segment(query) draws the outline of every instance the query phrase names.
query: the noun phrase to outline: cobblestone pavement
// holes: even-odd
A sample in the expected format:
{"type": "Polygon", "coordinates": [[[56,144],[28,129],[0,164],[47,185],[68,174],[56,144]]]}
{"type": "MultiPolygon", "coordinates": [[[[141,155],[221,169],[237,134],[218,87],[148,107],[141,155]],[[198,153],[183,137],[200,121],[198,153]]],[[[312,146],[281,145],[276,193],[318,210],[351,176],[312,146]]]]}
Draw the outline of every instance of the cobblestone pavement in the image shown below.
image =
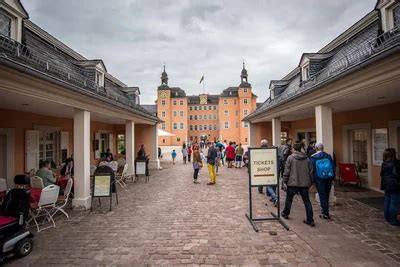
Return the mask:
{"type": "MultiPolygon", "coordinates": [[[[10,259],[7,263],[11,265],[88,265],[187,265],[308,266],[396,266],[399,238],[387,233],[382,238],[379,234],[371,238],[361,225],[365,216],[371,216],[367,206],[354,206],[340,205],[333,210],[333,216],[341,217],[332,222],[327,222],[316,219],[317,226],[312,228],[303,224],[304,209],[297,198],[294,204],[293,211],[288,222],[291,230],[287,231],[276,222],[257,223],[261,232],[256,233],[245,217],[248,207],[248,179],[245,169],[221,169],[215,186],[207,186],[207,176],[205,167],[200,174],[200,184],[192,184],[192,165],[184,165],[180,162],[173,166],[169,163],[163,163],[164,170],[153,172],[149,183],[145,183],[143,179],[136,183],[129,183],[129,190],[120,190],[120,204],[113,207],[113,212],[108,212],[105,200],[102,208],[97,208],[92,212],[84,212],[72,211],[70,219],[59,216],[57,220],[57,227],[35,234],[35,246],[31,255],[20,259],[10,259]],[[390,258],[380,248],[385,248],[385,238],[398,242],[391,250],[390,258]],[[356,235],[364,235],[372,240],[379,239],[379,247],[375,247],[356,235]],[[342,216],[342,209],[356,208],[355,214],[351,211],[347,216],[342,216]],[[356,221],[352,219],[352,215],[361,217],[356,221]]],[[[274,209],[271,205],[265,206],[267,200],[254,189],[255,214],[264,216],[274,209]]],[[[387,227],[380,220],[375,223],[386,231],[387,227]]],[[[317,214],[318,208],[314,202],[314,209],[317,214]]]]}

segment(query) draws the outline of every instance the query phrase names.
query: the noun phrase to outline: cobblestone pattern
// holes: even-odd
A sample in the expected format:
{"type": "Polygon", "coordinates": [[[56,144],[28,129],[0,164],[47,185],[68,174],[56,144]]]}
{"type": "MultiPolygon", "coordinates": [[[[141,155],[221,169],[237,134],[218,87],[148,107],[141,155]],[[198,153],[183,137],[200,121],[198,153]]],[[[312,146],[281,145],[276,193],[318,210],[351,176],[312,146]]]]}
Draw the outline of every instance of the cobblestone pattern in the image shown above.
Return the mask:
{"type": "MultiPolygon", "coordinates": [[[[72,211],[68,220],[61,216],[57,217],[57,227],[35,234],[35,246],[31,255],[20,259],[9,259],[8,264],[19,266],[24,265],[44,266],[49,265],[95,265],[99,264],[110,265],[183,265],[236,265],[259,266],[346,266],[334,260],[341,255],[326,255],[318,249],[327,241],[322,239],[318,220],[315,229],[302,224],[304,210],[297,198],[294,204],[290,222],[291,231],[287,231],[277,222],[259,222],[260,232],[256,234],[244,215],[248,209],[248,178],[245,170],[221,168],[216,186],[207,186],[207,176],[205,167],[200,173],[200,184],[192,184],[192,166],[179,163],[173,166],[168,163],[163,163],[164,169],[152,173],[149,184],[142,179],[137,183],[129,183],[129,189],[120,191],[120,205],[114,206],[112,212],[107,211],[107,201],[103,200],[103,208],[97,208],[92,212],[84,212],[72,211]],[[270,235],[274,231],[278,235],[270,235]]],[[[367,255],[372,255],[367,260],[369,266],[388,266],[373,247],[367,246],[357,240],[361,250],[355,251],[356,256],[353,264],[352,254],[348,252],[347,266],[361,265],[360,259],[367,255]]],[[[271,205],[265,206],[266,198],[254,189],[255,215],[260,216],[269,214],[272,209],[271,205]]],[[[334,228],[337,232],[333,234],[338,240],[334,245],[341,251],[348,250],[345,246],[341,247],[341,239],[337,233],[346,233],[333,223],[324,229],[334,228]]],[[[338,214],[336,209],[334,215],[338,214]]]]}

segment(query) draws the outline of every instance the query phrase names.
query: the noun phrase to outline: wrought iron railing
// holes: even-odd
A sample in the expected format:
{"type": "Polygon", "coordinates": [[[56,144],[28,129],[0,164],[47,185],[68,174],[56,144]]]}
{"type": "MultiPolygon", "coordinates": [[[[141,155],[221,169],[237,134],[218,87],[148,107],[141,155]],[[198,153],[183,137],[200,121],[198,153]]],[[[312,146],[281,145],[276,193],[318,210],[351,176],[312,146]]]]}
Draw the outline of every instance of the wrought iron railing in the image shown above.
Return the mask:
{"type": "Polygon", "coordinates": [[[57,78],[71,85],[76,86],[82,89],[96,94],[112,101],[143,112],[148,113],[144,108],[127,98],[123,93],[119,94],[105,87],[100,86],[92,79],[78,72],[82,72],[79,67],[71,65],[71,67],[67,68],[61,65],[43,52],[18,42],[6,36],[0,34],[0,57],[8,58],[26,65],[34,69],[42,72],[55,78],[57,78]]]}
{"type": "Polygon", "coordinates": [[[310,77],[307,81],[303,81],[302,83],[295,87],[295,90],[286,90],[282,93],[267,102],[260,108],[259,112],[273,107],[279,104],[280,102],[294,98],[304,92],[309,90],[338,75],[367,60],[387,48],[396,45],[400,44],[400,28],[399,26],[378,36],[370,36],[353,50],[349,53],[337,58],[330,62],[328,67],[324,68],[310,77]]]}

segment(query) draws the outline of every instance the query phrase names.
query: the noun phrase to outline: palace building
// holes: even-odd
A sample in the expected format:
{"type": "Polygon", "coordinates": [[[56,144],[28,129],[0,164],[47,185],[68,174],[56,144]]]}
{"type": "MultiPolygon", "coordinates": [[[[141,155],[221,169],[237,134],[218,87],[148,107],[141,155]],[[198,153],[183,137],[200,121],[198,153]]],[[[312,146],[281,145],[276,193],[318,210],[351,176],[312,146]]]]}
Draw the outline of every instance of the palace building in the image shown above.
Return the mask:
{"type": "Polygon", "coordinates": [[[206,139],[211,141],[220,140],[236,141],[237,143],[248,144],[249,132],[249,126],[248,122],[243,122],[242,119],[248,115],[256,109],[256,95],[253,94],[251,85],[248,81],[248,74],[243,62],[243,68],[241,72],[241,82],[239,86],[227,88],[218,95],[203,94],[187,96],[185,91],[178,87],[170,87],[168,84],[168,76],[165,70],[165,65],[161,77],[161,84],[158,88],[157,93],[156,107],[152,106],[144,106],[150,111],[156,110],[157,115],[163,122],[159,124],[159,129],[172,134],[174,136],[159,136],[159,145],[182,145],[183,142],[194,141],[200,141],[200,139],[206,139]]]}
{"type": "Polygon", "coordinates": [[[327,152],[335,154],[337,163],[350,163],[355,165],[364,186],[378,190],[380,189],[380,172],[383,151],[387,148],[394,148],[399,152],[400,146],[400,0],[379,0],[372,11],[366,15],[348,29],[318,51],[301,55],[298,66],[280,80],[271,80],[269,88],[270,96],[257,110],[244,119],[250,123],[250,144],[256,146],[264,138],[270,139],[275,146],[288,136],[299,141],[315,141],[323,143],[327,152]]]}

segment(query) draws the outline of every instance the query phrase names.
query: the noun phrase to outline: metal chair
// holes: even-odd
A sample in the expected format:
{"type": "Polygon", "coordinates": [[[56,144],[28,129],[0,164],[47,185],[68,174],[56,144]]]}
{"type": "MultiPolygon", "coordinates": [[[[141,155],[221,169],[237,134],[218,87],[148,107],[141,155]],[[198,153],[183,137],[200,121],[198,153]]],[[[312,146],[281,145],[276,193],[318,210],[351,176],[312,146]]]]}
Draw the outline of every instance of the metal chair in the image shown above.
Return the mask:
{"type": "Polygon", "coordinates": [[[44,188],[43,179],[41,177],[37,176],[34,176],[30,178],[30,184],[31,188],[44,188]]]}
{"type": "Polygon", "coordinates": [[[67,184],[66,188],[65,188],[63,196],[59,196],[56,205],[55,210],[51,216],[54,217],[57,212],[59,211],[63,213],[68,219],[69,217],[69,216],[64,209],[64,208],[68,203],[69,200],[71,196],[71,192],[73,184],[73,179],[71,178],[69,178],[67,184]]]}
{"type": "Polygon", "coordinates": [[[127,174],[128,168],[128,164],[125,164],[123,170],[121,174],[117,174],[115,177],[116,182],[123,188],[125,188],[127,186],[125,182],[126,179],[131,179],[131,176],[127,174]]]}
{"type": "Polygon", "coordinates": [[[54,227],[57,227],[52,217],[51,212],[56,208],[55,204],[58,198],[60,187],[56,185],[50,185],[42,189],[39,201],[38,206],[31,211],[31,217],[27,223],[29,225],[33,221],[36,227],[38,232],[54,227]],[[41,217],[43,217],[42,225],[46,222],[50,222],[52,225],[42,228],[41,229],[37,220],[41,217]]]}

